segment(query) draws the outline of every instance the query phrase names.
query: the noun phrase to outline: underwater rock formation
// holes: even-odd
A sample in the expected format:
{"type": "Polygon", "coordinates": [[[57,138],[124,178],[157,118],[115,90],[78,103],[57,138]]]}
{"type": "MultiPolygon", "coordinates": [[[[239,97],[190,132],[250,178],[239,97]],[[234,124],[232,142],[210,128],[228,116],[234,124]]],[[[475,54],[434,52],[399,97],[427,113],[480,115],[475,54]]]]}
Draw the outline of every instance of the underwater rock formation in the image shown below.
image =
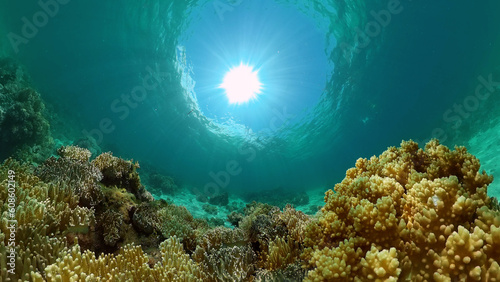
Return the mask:
{"type": "Polygon", "coordinates": [[[414,141],[402,142],[400,148],[391,147],[379,156],[368,159],[358,159],[355,167],[348,170],[343,181],[325,193],[325,204],[318,218],[306,227],[305,249],[302,257],[310,268],[307,281],[343,281],[360,279],[430,281],[456,281],[460,280],[489,281],[500,278],[500,211],[491,209],[491,200],[486,193],[487,187],[492,181],[492,177],[480,171],[480,162],[463,147],[457,147],[452,151],[435,140],[431,140],[422,151],[414,141]]]}

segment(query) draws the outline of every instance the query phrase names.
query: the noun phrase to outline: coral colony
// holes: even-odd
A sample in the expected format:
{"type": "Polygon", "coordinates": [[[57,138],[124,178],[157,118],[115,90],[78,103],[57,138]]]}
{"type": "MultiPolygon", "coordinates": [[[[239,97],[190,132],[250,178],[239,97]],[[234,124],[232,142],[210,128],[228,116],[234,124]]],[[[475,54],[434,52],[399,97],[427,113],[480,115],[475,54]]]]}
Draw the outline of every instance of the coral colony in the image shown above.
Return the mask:
{"type": "Polygon", "coordinates": [[[59,148],[57,157],[49,157],[38,169],[10,158],[0,166],[2,215],[9,214],[9,176],[15,171],[16,188],[15,217],[17,221],[16,245],[9,244],[11,231],[7,216],[2,217],[1,231],[2,279],[45,281],[78,281],[87,279],[153,281],[339,281],[369,278],[380,280],[430,280],[443,281],[458,280],[491,281],[500,278],[500,213],[497,202],[487,196],[486,190],[493,178],[479,171],[479,161],[462,147],[451,150],[432,139],[422,150],[414,141],[402,142],[400,148],[390,147],[378,157],[357,160],[355,167],[348,170],[343,181],[325,193],[325,204],[316,216],[309,216],[288,205],[284,209],[255,202],[247,205],[237,219],[232,221],[234,228],[212,227],[204,220],[194,218],[185,208],[160,200],[154,200],[141,183],[137,163],[115,157],[110,153],[103,153],[90,161],[90,151],[74,146],[59,148]],[[8,254],[16,254],[11,262],[8,254]]]}

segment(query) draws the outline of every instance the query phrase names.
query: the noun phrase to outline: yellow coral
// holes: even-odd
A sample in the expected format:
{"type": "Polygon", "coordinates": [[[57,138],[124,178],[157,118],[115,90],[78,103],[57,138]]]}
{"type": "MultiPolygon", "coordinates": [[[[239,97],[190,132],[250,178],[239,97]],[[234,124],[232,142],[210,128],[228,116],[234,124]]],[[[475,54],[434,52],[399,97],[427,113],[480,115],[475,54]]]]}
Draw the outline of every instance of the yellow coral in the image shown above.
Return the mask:
{"type": "Polygon", "coordinates": [[[307,215],[300,211],[296,210],[289,204],[283,209],[283,212],[274,212],[273,217],[274,221],[280,222],[284,224],[286,228],[291,239],[299,243],[302,243],[304,239],[304,232],[306,227],[309,223],[311,219],[307,215]]]}
{"type": "Polygon", "coordinates": [[[37,177],[32,174],[32,168],[27,165],[23,165],[9,158],[0,167],[0,191],[0,247],[0,280],[4,281],[8,278],[15,280],[20,279],[26,281],[29,277],[29,273],[33,271],[43,273],[45,267],[55,262],[57,258],[61,256],[64,249],[67,245],[65,236],[73,227],[88,227],[93,217],[93,211],[89,209],[78,206],[78,196],[74,192],[72,188],[62,183],[56,184],[48,184],[43,182],[37,177]],[[8,228],[9,223],[8,218],[17,220],[15,235],[15,243],[14,252],[16,257],[14,268],[8,266],[6,257],[11,248],[7,239],[11,232],[8,228]],[[15,171],[15,210],[12,215],[8,205],[7,170],[15,171]],[[7,269],[14,269],[14,273],[8,273],[7,269]]]}
{"type": "Polygon", "coordinates": [[[400,148],[390,147],[378,157],[357,160],[355,167],[348,170],[343,181],[335,186],[335,192],[330,190],[325,193],[325,204],[318,218],[307,226],[304,241],[306,248],[302,255],[310,269],[307,279],[311,281],[362,280],[366,279],[419,280],[439,280],[462,279],[481,280],[497,278],[500,272],[498,267],[500,236],[500,214],[490,209],[491,200],[487,195],[487,187],[492,180],[491,176],[479,171],[480,162],[463,147],[457,147],[452,151],[435,140],[431,140],[422,151],[414,141],[402,142],[400,148]]]}
{"type": "Polygon", "coordinates": [[[381,281],[397,281],[401,270],[399,267],[399,262],[397,258],[397,252],[395,248],[390,248],[390,250],[384,250],[380,251],[374,246],[372,246],[370,251],[366,252],[365,258],[362,258],[360,263],[362,267],[362,272],[365,277],[370,280],[381,281]]]}
{"type": "MultiPolygon", "coordinates": [[[[57,262],[46,267],[45,272],[47,281],[84,281],[88,279],[92,281],[203,281],[206,277],[197,264],[190,259],[183,249],[178,239],[174,236],[160,244],[160,249],[162,253],[162,262],[156,263],[152,269],[148,264],[149,259],[143,252],[140,246],[127,245],[121,249],[118,255],[109,254],[97,258],[93,252],[89,251],[81,253],[79,245],[75,245],[64,257],[57,260],[57,262]]],[[[38,273],[32,272],[32,279],[35,281],[44,281],[44,277],[38,273]]]]}

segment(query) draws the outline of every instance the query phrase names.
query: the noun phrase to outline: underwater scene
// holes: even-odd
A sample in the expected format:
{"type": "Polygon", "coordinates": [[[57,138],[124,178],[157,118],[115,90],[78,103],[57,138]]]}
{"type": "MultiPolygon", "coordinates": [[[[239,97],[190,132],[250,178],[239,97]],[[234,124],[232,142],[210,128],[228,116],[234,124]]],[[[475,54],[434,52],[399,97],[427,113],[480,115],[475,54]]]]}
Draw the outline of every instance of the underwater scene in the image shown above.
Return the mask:
{"type": "Polygon", "coordinates": [[[500,281],[500,109],[500,2],[495,0],[473,1],[351,0],[54,0],[13,0],[0,2],[0,281],[500,281]]]}

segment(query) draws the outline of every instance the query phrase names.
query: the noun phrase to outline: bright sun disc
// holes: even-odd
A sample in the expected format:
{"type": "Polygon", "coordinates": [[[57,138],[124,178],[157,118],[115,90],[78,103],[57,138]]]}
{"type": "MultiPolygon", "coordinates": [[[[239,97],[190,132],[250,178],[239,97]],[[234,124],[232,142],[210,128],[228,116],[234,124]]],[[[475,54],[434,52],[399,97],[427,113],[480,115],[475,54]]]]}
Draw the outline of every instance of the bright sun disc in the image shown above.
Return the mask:
{"type": "Polygon", "coordinates": [[[261,87],[262,85],[259,80],[257,75],[257,71],[253,71],[252,67],[241,63],[239,66],[231,69],[227,72],[223,80],[223,83],[218,87],[224,88],[230,104],[241,104],[247,102],[252,99],[256,98],[257,94],[261,93],[261,87]]]}

